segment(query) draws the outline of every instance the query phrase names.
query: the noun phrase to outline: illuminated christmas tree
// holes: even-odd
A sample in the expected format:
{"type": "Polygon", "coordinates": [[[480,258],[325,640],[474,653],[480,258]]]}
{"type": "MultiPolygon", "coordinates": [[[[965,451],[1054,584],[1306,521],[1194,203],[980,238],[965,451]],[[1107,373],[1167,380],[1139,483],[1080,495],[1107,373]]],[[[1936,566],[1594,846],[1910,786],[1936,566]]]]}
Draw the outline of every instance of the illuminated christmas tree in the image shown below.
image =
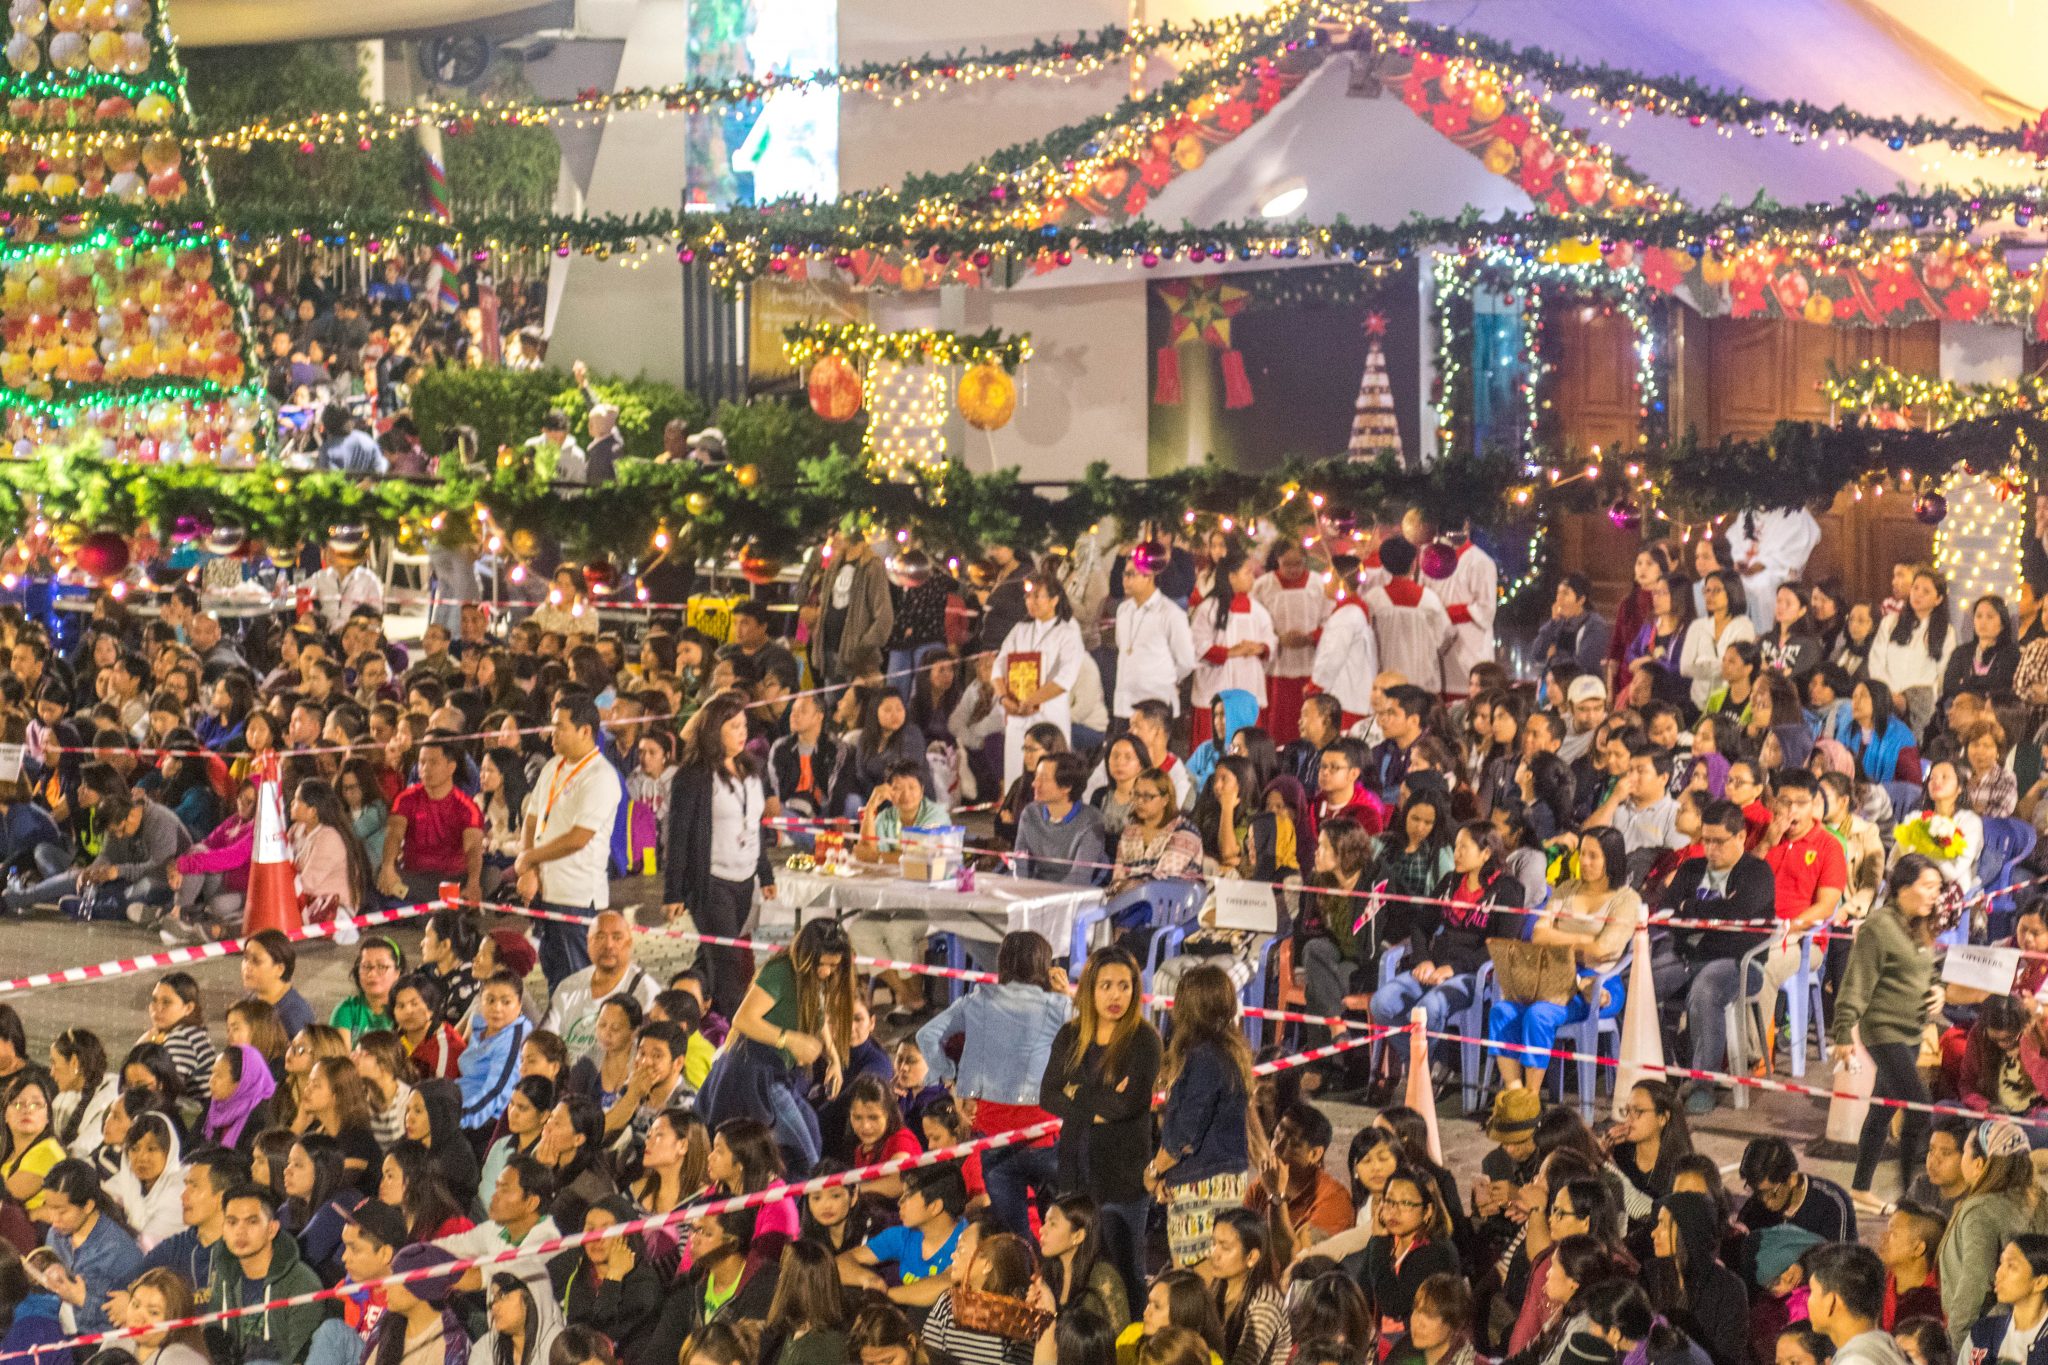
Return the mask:
{"type": "Polygon", "coordinates": [[[1350,460],[1367,462],[1390,456],[1397,461],[1402,460],[1403,451],[1382,342],[1387,330],[1387,319],[1383,313],[1369,313],[1364,325],[1368,338],[1368,351],[1357,399],[1347,454],[1350,460]]]}
{"type": "Polygon", "coordinates": [[[9,440],[68,445],[96,433],[108,452],[145,460],[245,458],[253,453],[259,398],[240,287],[233,281],[223,236],[212,225],[214,201],[202,150],[193,135],[185,78],[158,0],[11,0],[1,82],[0,151],[6,174],[0,190],[0,398],[9,440]]]}

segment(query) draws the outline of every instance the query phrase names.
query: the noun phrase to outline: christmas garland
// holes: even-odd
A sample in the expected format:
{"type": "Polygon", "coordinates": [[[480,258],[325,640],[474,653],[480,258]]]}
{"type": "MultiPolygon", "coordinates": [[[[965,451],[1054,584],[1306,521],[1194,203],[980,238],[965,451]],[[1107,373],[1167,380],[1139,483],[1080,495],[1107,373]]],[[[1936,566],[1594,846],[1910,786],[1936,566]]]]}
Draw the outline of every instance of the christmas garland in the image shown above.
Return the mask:
{"type": "Polygon", "coordinates": [[[1867,417],[1874,425],[1946,427],[1960,421],[2007,413],[2041,413],[2048,410],[2048,374],[2031,374],[2011,382],[1964,384],[1931,376],[1905,373],[1884,362],[1866,359],[1850,374],[1831,373],[1820,385],[1827,400],[1847,413],[1867,417]]]}
{"type": "Polygon", "coordinates": [[[1232,50],[1320,8],[1300,2],[1274,6],[1261,14],[1187,23],[1163,22],[1134,29],[1113,25],[1071,38],[1041,38],[1015,48],[925,55],[898,61],[874,61],[815,71],[695,79],[663,86],[610,91],[587,89],[569,98],[525,100],[425,100],[403,107],[316,113],[274,123],[268,120],[198,131],[208,147],[240,151],[264,143],[296,144],[307,153],[325,146],[367,148],[375,140],[410,136],[422,124],[438,125],[449,134],[464,134],[482,125],[532,126],[607,118],[627,112],[690,113],[771,99],[783,94],[832,91],[911,100],[955,86],[1024,79],[1074,80],[1153,51],[1232,50]]]}
{"type": "Polygon", "coordinates": [[[1697,126],[1711,121],[1757,134],[1778,133],[1799,141],[1830,136],[1871,138],[1885,142],[1892,150],[1937,143],[1962,151],[1985,153],[2015,152],[2048,159],[2048,114],[2036,125],[1992,129],[1955,120],[1871,115],[1840,105],[1828,108],[1800,99],[1768,99],[1709,86],[1686,76],[1649,76],[1637,71],[1581,62],[1536,46],[1517,46],[1505,40],[1403,17],[1382,30],[1383,43],[1410,45],[1448,57],[1481,61],[1546,86],[1559,95],[1591,100],[1624,115],[1639,112],[1687,117],[1697,126]]]}
{"type": "Polygon", "coordinates": [[[823,355],[835,353],[863,361],[878,358],[909,364],[972,365],[992,364],[1011,371],[1030,360],[1033,352],[1029,335],[1009,335],[995,328],[975,335],[935,329],[886,331],[868,323],[801,323],[783,328],[784,348],[791,363],[801,368],[823,355]]]}

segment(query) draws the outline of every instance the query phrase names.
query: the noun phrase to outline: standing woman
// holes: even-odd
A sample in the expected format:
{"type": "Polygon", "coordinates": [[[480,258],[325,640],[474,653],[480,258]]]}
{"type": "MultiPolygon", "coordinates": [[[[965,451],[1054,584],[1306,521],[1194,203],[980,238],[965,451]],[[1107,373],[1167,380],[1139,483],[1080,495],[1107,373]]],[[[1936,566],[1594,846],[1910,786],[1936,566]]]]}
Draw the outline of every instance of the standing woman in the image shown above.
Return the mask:
{"type": "Polygon", "coordinates": [[[1193,676],[1190,744],[1197,745],[1213,737],[1212,703],[1220,692],[1238,688],[1260,699],[1266,696],[1266,664],[1278,649],[1278,639],[1269,613],[1248,595],[1255,580],[1255,568],[1243,551],[1232,549],[1215,567],[1215,590],[1191,611],[1191,638],[1196,660],[1193,676]]]}
{"type": "Polygon", "coordinates": [[[1141,973],[1135,957],[1120,948],[1107,948],[1088,955],[1076,996],[1076,1017],[1062,1027],[1054,1041],[1039,1092],[1039,1106],[1063,1122],[1056,1149],[1059,1191],[1089,1193],[1096,1201],[1099,1254],[1122,1275],[1129,1301],[1137,1302],[1144,1289],[1142,1250],[1149,1208],[1144,1170],[1155,1148],[1150,1108],[1162,1061],[1163,1041],[1140,1007],[1141,973]]]}
{"type": "Polygon", "coordinates": [[[1955,648],[1944,670],[1940,696],[1943,701],[1966,689],[1988,695],[2011,691],[2020,656],[2011,613],[2003,597],[1988,594],[1978,599],[1971,612],[1972,635],[1964,647],[1955,648]]]}
{"type": "Polygon", "coordinates": [[[1687,629],[1681,653],[1681,670],[1691,681],[1691,696],[1694,707],[1704,710],[1715,690],[1723,682],[1723,659],[1731,645],[1757,638],[1749,618],[1741,581],[1734,573],[1717,570],[1706,574],[1701,583],[1702,611],[1687,629]]]}
{"type": "MultiPolygon", "coordinates": [[[[739,937],[750,914],[757,882],[765,900],[776,896],[769,849],[760,832],[766,797],[757,761],[748,750],[747,699],[740,693],[729,689],[712,697],[691,721],[685,735],[686,755],[674,778],[669,813],[664,874],[665,911],[672,924],[687,912],[699,933],[739,937]]],[[[711,1008],[732,1018],[746,995],[751,956],[747,951],[706,945],[701,950],[711,1008]]]]}
{"type": "Polygon", "coordinates": [[[1608,650],[1603,663],[1607,692],[1611,696],[1616,693],[1618,683],[1625,682],[1629,665],[1642,651],[1634,649],[1643,630],[1650,626],[1654,612],[1651,596],[1655,585],[1665,580],[1671,571],[1669,542],[1658,541],[1641,546],[1633,562],[1632,583],[1616,605],[1608,650]]]}
{"type": "Polygon", "coordinates": [[[1205,964],[1184,972],[1174,1006],[1172,1039],[1165,1052],[1162,1083],[1168,1093],[1161,1119],[1160,1148],[1146,1168],[1146,1188],[1166,1205],[1169,1244],[1174,1265],[1192,1267],[1209,1257],[1213,1230],[1226,1210],[1243,1209],[1253,1170],[1268,1159],[1268,1145],[1252,1102],[1254,1087],[1251,1049],[1239,1028],[1237,991],[1222,968],[1205,964]]]}
{"type": "Polygon", "coordinates": [[[804,924],[789,947],[777,952],[757,973],[733,1019],[731,1033],[698,1094],[697,1111],[712,1130],[730,1118],[753,1117],[774,1128],[779,1143],[797,1156],[806,1170],[820,1157],[822,1145],[816,1117],[803,1097],[812,1066],[824,1057],[827,1097],[838,1093],[851,1044],[853,994],[853,956],[843,928],[836,921],[820,919],[804,924]]]}
{"type": "MultiPolygon", "coordinates": [[[[1071,694],[1080,673],[1085,645],[1063,587],[1055,574],[1038,570],[1025,581],[1025,602],[1029,617],[1010,629],[995,657],[991,684],[1005,713],[1003,781],[1006,787],[1023,774],[1023,743],[1026,732],[1039,723],[1052,724],[1071,740],[1071,694]]],[[[1261,674],[1259,696],[1264,694],[1261,674]]]]}
{"type": "Polygon", "coordinates": [[[1947,580],[1931,569],[1921,569],[1914,574],[1904,608],[1883,618],[1870,654],[1869,677],[1887,684],[1903,702],[1908,724],[1916,734],[1922,734],[1932,716],[1956,642],[1948,608],[1947,580]]]}
{"type": "Polygon", "coordinates": [[[1230,1365],[1282,1365],[1290,1359],[1293,1347],[1290,1324],[1280,1289],[1280,1269],[1283,1257],[1276,1253],[1265,1218],[1241,1207],[1221,1211],[1215,1218],[1210,1250],[1206,1258],[1217,1312],[1223,1324],[1224,1358],[1230,1365]]]}
{"type": "MultiPolygon", "coordinates": [[[[1837,990],[1831,1037],[1835,1061],[1847,1062],[1859,1037],[1874,1064],[1873,1099],[1897,1099],[1924,1106],[1930,1099],[1916,1062],[1928,1014],[1927,992],[1933,980],[1933,914],[1943,895],[1944,879],[1940,868],[1928,857],[1910,853],[1900,858],[1889,877],[1885,902],[1868,916],[1852,941],[1845,973],[1837,990]]],[[[1891,1124],[1891,1108],[1872,1104],[1861,1131],[1851,1191],[1860,1210],[1871,1213],[1877,1206],[1868,1196],[1891,1124]]],[[[1902,1195],[1921,1171],[1928,1140],[1929,1120],[1923,1108],[1904,1109],[1899,1144],[1902,1195]]]]}

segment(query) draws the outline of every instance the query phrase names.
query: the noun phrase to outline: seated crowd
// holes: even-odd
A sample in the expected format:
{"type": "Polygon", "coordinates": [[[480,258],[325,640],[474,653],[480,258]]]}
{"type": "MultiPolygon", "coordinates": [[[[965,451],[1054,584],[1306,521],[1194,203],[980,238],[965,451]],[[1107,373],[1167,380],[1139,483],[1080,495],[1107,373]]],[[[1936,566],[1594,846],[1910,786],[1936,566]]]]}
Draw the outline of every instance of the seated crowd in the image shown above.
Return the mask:
{"type": "MultiPolygon", "coordinates": [[[[1428,526],[1316,571],[1285,541],[1257,557],[1220,530],[1197,556],[1154,528],[1115,564],[1031,564],[996,546],[971,584],[843,535],[799,590],[800,650],[743,604],[725,646],[693,629],[651,629],[631,648],[584,615],[534,613],[497,638],[481,609],[401,650],[372,609],[230,643],[183,589],[144,627],[111,603],[68,661],[40,625],[0,610],[0,737],[27,744],[23,778],[0,786],[11,912],[127,917],[182,943],[235,933],[249,884],[258,777],[277,766],[307,920],[438,898],[531,902],[588,926],[435,910],[413,955],[384,935],[355,940],[349,994],[314,1009],[284,934],[254,934],[239,959],[245,993],[213,1033],[190,974],[156,980],[141,1035],[117,1057],[94,1029],[65,1029],[38,1066],[16,1017],[0,1004],[0,1292],[6,1352],[127,1324],[141,1365],[421,1365],[1010,1362],[1461,1365],[1481,1354],[1526,1364],[1947,1365],[1964,1350],[2048,1365],[2048,1205],[2029,1158],[2048,1112],[2047,899],[1980,895],[2033,877],[2048,634],[1986,597],[1957,629],[1938,574],[1905,565],[1881,608],[1787,578],[1758,630],[1752,564],[1722,539],[1646,545],[1611,623],[1581,574],[1564,575],[1526,683],[1496,663],[1484,553],[1453,537],[1447,578],[1424,574],[1428,526]],[[1014,931],[986,954],[995,980],[943,999],[917,972],[860,973],[856,958],[922,959],[930,926],[908,911],[809,921],[773,956],[713,945],[671,980],[647,971],[609,883],[652,870],[670,919],[736,936],[790,853],[829,828],[874,863],[978,796],[991,806],[1000,867],[1105,892],[1104,921],[1074,944],[1014,931]],[[1479,1042],[1489,1150],[1476,1172],[1449,1171],[1415,1110],[1384,1107],[1329,1174],[1332,1096],[1393,1097],[1407,1049],[1354,1047],[1313,1067],[1257,1072],[1240,1001],[1278,1004],[1299,991],[1300,1041],[1409,1019],[1479,1042]],[[1812,990],[1824,1058],[1869,1057],[1873,1104],[1848,1190],[1804,1170],[1782,1137],[1749,1144],[1739,1205],[1687,1129],[1737,1079],[1805,1048],[1780,997],[1812,990]],[[1553,1052],[1609,1048],[1644,943],[1670,1054],[1724,1081],[1636,1085],[1611,1130],[1544,1098],[1553,1052]],[[752,1206],[488,1268],[431,1272],[456,1260],[764,1192],[752,1206]],[[1938,989],[1941,946],[2001,940],[2024,951],[2009,992],[1938,989]],[[796,1196],[785,1185],[981,1137],[1005,1140],[970,1157],[796,1196]],[[161,1323],[410,1270],[423,1278],[182,1330],[161,1323]],[[1277,918],[1248,929],[1204,906],[1215,878],[1272,884],[1277,918]],[[1874,1190],[1897,1113],[1898,1200],[1874,1190]],[[883,1007],[912,1030],[890,1049],[874,1036],[883,1007]],[[1857,1215],[1887,1219],[1877,1251],[1858,1245],[1857,1215]],[[1935,1095],[1979,1116],[1929,1121],[1935,1095]]],[[[1460,1047],[1436,1040],[1432,1079],[1450,1085],[1460,1047]]]]}

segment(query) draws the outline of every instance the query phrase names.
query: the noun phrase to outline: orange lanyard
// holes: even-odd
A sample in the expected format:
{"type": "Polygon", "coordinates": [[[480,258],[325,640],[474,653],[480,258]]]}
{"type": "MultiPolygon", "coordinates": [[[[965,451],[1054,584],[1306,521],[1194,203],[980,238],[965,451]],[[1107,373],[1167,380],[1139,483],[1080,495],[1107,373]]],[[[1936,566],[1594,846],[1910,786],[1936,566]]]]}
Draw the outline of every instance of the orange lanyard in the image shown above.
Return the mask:
{"type": "Polygon", "coordinates": [[[563,790],[598,756],[598,750],[594,749],[571,769],[566,770],[558,765],[557,771],[550,783],[549,790],[544,806],[541,826],[543,830],[550,819],[554,807],[563,790]]]}

